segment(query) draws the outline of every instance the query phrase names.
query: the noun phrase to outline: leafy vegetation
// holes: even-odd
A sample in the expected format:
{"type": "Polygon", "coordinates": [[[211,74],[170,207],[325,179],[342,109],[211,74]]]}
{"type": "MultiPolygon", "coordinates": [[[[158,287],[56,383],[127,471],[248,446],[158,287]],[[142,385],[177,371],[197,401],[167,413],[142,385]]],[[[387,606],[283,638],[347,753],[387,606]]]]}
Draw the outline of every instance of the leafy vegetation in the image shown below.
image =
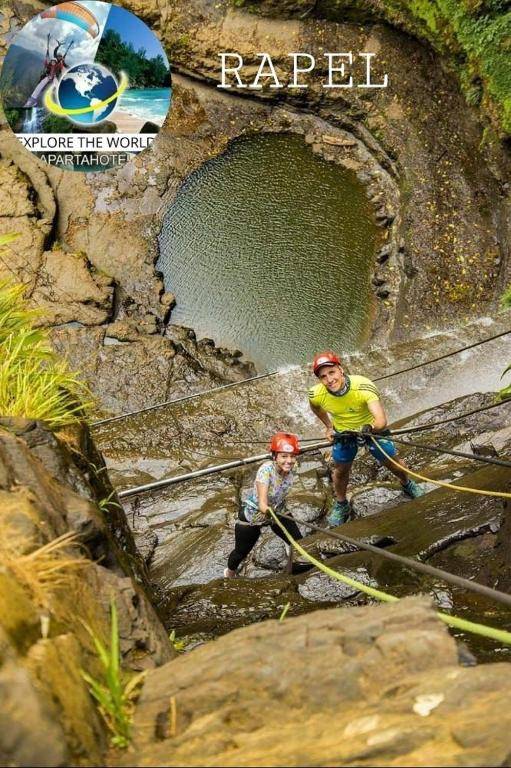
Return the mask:
{"type": "Polygon", "coordinates": [[[75,129],[75,125],[65,117],[46,112],[42,120],[42,124],[43,132],[48,133],[71,133],[75,129]]]}
{"type": "Polygon", "coordinates": [[[89,687],[89,691],[97,703],[99,711],[105,722],[111,734],[111,745],[121,748],[125,748],[129,745],[131,738],[131,728],[134,703],[138,695],[140,687],[146,672],[133,675],[129,677],[122,671],[119,641],[118,618],[115,601],[112,600],[110,608],[111,625],[110,630],[110,646],[106,646],[98,635],[88,625],[84,623],[86,629],[93,641],[98,658],[103,668],[103,679],[96,679],[83,670],[82,675],[89,687]]]}
{"type": "Polygon", "coordinates": [[[170,85],[170,76],[169,71],[161,54],[151,59],[147,58],[145,49],[141,48],[137,52],[131,43],[126,44],[122,39],[119,33],[110,29],[104,33],[95,58],[96,62],[102,64],[111,71],[117,73],[124,71],[128,76],[131,88],[154,87],[166,87],[170,85]]]}
{"type": "Polygon", "coordinates": [[[502,307],[506,309],[511,309],[511,285],[509,285],[506,289],[501,297],[500,302],[502,307]]]}
{"type": "Polygon", "coordinates": [[[172,646],[177,653],[183,653],[186,648],[186,642],[183,640],[179,640],[176,636],[176,631],[173,629],[169,635],[169,640],[172,646]]]}
{"type": "MultiPolygon", "coordinates": [[[[75,374],[70,371],[66,362],[58,359],[49,344],[47,331],[34,328],[34,322],[41,314],[24,306],[24,285],[15,285],[7,281],[0,281],[0,415],[5,416],[16,416],[44,420],[53,429],[85,420],[92,401],[88,388],[75,374]]],[[[5,244],[14,237],[9,235],[0,238],[0,246],[5,244]]]]}
{"type": "MultiPolygon", "coordinates": [[[[501,389],[498,393],[498,399],[501,400],[511,398],[511,383],[505,387],[501,389]]],[[[511,363],[504,371],[501,376],[501,380],[511,369],[511,363]]]]}
{"type": "MultiPolygon", "coordinates": [[[[121,505],[116,501],[112,500],[116,493],[115,489],[105,498],[101,499],[98,503],[100,510],[104,512],[108,512],[112,507],[116,507],[122,509],[121,505]]],[[[105,466],[102,470],[106,470],[105,466]]],[[[99,473],[96,473],[97,477],[99,473]]]]}

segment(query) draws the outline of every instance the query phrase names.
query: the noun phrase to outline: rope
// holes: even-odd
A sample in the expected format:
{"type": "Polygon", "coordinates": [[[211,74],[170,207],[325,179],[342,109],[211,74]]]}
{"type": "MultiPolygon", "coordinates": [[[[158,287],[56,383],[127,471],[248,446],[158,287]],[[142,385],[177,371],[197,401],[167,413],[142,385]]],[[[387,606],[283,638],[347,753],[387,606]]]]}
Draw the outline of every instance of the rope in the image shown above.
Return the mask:
{"type": "Polygon", "coordinates": [[[463,414],[434,422],[420,426],[404,428],[390,431],[392,435],[408,434],[411,433],[428,430],[445,424],[460,420],[472,415],[499,407],[505,404],[511,404],[511,399],[507,399],[471,410],[463,414]]]}
{"type": "MultiPolygon", "coordinates": [[[[117,494],[119,499],[125,498],[146,492],[156,490],[186,481],[203,477],[223,471],[238,468],[269,459],[273,456],[270,452],[231,461],[224,464],[193,471],[185,474],[166,478],[146,484],[121,491],[117,494]]],[[[331,444],[324,440],[323,442],[303,447],[301,453],[318,450],[320,448],[326,448],[331,444]]]]}
{"type": "MultiPolygon", "coordinates": [[[[308,553],[288,532],[271,509],[268,510],[276,523],[281,529],[293,548],[320,570],[335,580],[340,581],[382,602],[397,602],[400,598],[369,586],[352,578],[340,573],[325,565],[308,553]]],[[[511,632],[484,625],[439,612],[436,612],[437,617],[449,626],[486,637],[511,645],[511,632]]]]}
{"type": "MultiPolygon", "coordinates": [[[[165,401],[145,408],[132,411],[116,416],[105,418],[92,423],[89,427],[93,428],[108,423],[112,423],[129,417],[161,408],[167,406],[187,401],[212,393],[236,386],[286,373],[286,370],[278,370],[245,379],[237,382],[233,382],[176,399],[165,401]]],[[[376,378],[372,381],[378,382],[428,365],[461,353],[465,351],[502,337],[510,333],[511,330],[507,330],[464,347],[420,363],[390,373],[376,378]]]]}
{"type": "MultiPolygon", "coordinates": [[[[378,557],[392,561],[411,569],[442,580],[448,583],[484,596],[511,607],[511,595],[505,593],[495,589],[467,579],[419,561],[382,549],[376,546],[330,530],[321,528],[308,522],[298,521],[305,527],[334,539],[342,541],[374,554],[378,557]]],[[[289,515],[279,513],[279,517],[292,521],[297,522],[294,518],[289,515]]]]}
{"type": "Polygon", "coordinates": [[[204,395],[241,385],[273,376],[283,374],[285,370],[277,370],[266,374],[262,374],[235,382],[231,382],[226,384],[197,393],[171,400],[166,401],[141,409],[125,413],[117,416],[105,418],[92,423],[89,427],[93,428],[108,423],[113,423],[128,417],[152,411],[166,406],[184,402],[200,397],[204,395]]]}
{"type": "Polygon", "coordinates": [[[487,496],[507,499],[511,499],[511,493],[494,491],[488,491],[480,489],[476,489],[466,486],[460,486],[427,477],[413,471],[408,468],[409,467],[404,468],[394,460],[392,458],[384,449],[381,444],[377,442],[373,436],[369,435],[372,441],[383,454],[391,464],[410,475],[424,481],[433,483],[433,484],[453,490],[487,496]]]}
{"type": "MultiPolygon", "coordinates": [[[[223,464],[194,471],[181,475],[174,476],[124,490],[118,493],[118,498],[124,498],[159,489],[182,482],[207,476],[223,471],[238,468],[271,458],[271,452],[230,461],[223,464]]],[[[407,468],[407,472],[418,479],[451,489],[488,496],[504,498],[511,498],[511,493],[488,491],[459,486],[423,476],[407,468]]],[[[325,440],[302,447],[300,453],[304,453],[331,447],[332,443],[325,440]]],[[[399,465],[387,454],[380,444],[375,441],[374,437],[370,435],[371,439],[390,462],[401,469],[399,465]]]]}
{"type": "Polygon", "coordinates": [[[507,330],[473,343],[462,348],[449,353],[446,353],[422,363],[415,364],[406,368],[394,372],[374,379],[375,382],[387,379],[399,374],[405,373],[448,358],[462,352],[476,347],[488,342],[502,337],[510,333],[511,333],[511,330],[507,330]]]}
{"type": "Polygon", "coordinates": [[[436,447],[397,438],[394,438],[394,442],[407,446],[413,447],[437,453],[450,455],[458,457],[465,458],[484,463],[496,465],[511,468],[511,462],[492,457],[483,456],[473,453],[469,453],[443,448],[436,447]]]}

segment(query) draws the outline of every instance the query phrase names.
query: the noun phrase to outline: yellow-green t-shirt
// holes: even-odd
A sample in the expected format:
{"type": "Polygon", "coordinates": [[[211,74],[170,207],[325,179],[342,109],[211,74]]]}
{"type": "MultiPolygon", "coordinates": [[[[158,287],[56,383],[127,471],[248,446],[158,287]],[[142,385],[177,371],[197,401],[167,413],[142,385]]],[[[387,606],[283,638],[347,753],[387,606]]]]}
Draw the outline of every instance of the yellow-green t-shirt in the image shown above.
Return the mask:
{"type": "Polygon", "coordinates": [[[357,430],[365,424],[374,424],[374,417],[369,410],[368,403],[380,400],[380,395],[374,383],[366,377],[355,375],[345,376],[348,387],[348,391],[341,395],[334,395],[321,383],[314,386],[309,390],[309,403],[327,412],[331,417],[334,429],[338,431],[349,430],[357,430]]]}

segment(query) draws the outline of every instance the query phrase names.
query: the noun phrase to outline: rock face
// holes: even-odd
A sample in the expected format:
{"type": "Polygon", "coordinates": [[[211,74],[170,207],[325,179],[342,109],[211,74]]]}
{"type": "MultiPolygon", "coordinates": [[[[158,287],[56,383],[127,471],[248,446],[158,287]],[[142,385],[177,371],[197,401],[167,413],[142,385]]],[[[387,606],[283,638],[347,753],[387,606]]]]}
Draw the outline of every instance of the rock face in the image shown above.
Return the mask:
{"type": "MultiPolygon", "coordinates": [[[[369,185],[368,194],[378,208],[376,216],[389,234],[389,247],[375,276],[375,289],[378,311],[388,316],[375,319],[373,329],[404,339],[421,327],[481,313],[481,306],[491,306],[496,275],[510,274],[505,233],[509,224],[509,153],[477,123],[474,112],[467,106],[454,77],[447,75],[439,57],[432,57],[431,50],[387,24],[367,23],[369,9],[403,29],[407,3],[323,2],[219,3],[206,5],[200,0],[177,0],[158,17],[162,38],[172,50],[175,67],[216,87],[221,79],[218,51],[238,51],[244,59],[247,81],[257,72],[259,51],[269,52],[284,89],[272,89],[267,86],[236,103],[231,89],[224,108],[230,119],[223,129],[228,139],[244,130],[244,103],[260,101],[277,120],[283,108],[291,126],[294,114],[305,109],[325,121],[322,129],[311,130],[312,149],[321,150],[324,134],[331,136],[337,128],[350,133],[351,139],[362,143],[382,170],[390,172],[400,191],[399,205],[369,185]],[[375,93],[357,89],[323,90],[326,64],[324,51],[338,51],[341,40],[343,50],[376,52],[378,62],[376,78],[388,73],[390,86],[375,93]],[[291,80],[289,51],[312,52],[317,62],[315,73],[306,79],[309,89],[298,92],[287,88],[291,80]],[[427,311],[418,316],[413,310],[418,305],[427,311]]],[[[194,88],[201,102],[195,113],[211,123],[212,88],[194,88]]],[[[323,150],[330,161],[339,162],[339,157],[352,162],[349,147],[327,143],[323,150]]],[[[159,11],[135,2],[133,8],[154,17],[159,11]]],[[[249,130],[264,130],[259,119],[253,120],[249,130]]],[[[407,16],[421,16],[415,8],[407,16]]],[[[376,168],[370,182],[379,174],[376,168]]],[[[168,125],[174,127],[174,115],[168,125]]]]}
{"type": "Polygon", "coordinates": [[[498,664],[477,668],[460,668],[455,643],[424,599],[407,598],[394,605],[320,611],[307,616],[243,628],[195,650],[148,675],[135,717],[135,752],[124,765],[152,766],[286,766],[505,765],[511,749],[511,717],[508,706],[511,664],[498,664]]]}
{"type": "Polygon", "coordinates": [[[384,22],[405,30],[415,36],[430,43],[437,53],[441,54],[449,67],[457,76],[468,103],[472,106],[481,106],[499,133],[509,136],[511,132],[511,122],[506,100],[509,95],[509,85],[501,76],[507,69],[509,21],[505,14],[506,6],[492,0],[467,0],[451,5],[435,1],[412,5],[404,0],[306,0],[236,0],[232,5],[246,8],[249,12],[271,17],[298,18],[313,16],[335,21],[384,22]]]}
{"type": "MultiPolygon", "coordinates": [[[[126,5],[155,27],[171,54],[172,65],[194,77],[175,77],[173,110],[153,149],[120,169],[103,174],[73,174],[46,167],[23,150],[4,125],[0,133],[0,232],[18,232],[19,238],[10,245],[8,267],[0,263],[0,276],[22,280],[33,303],[45,309],[57,349],[82,371],[108,412],[120,412],[249,375],[254,368],[230,353],[182,337],[184,331],[171,325],[173,300],[154,269],[157,258],[156,238],[166,209],[171,205],[183,180],[236,138],[251,132],[284,131],[302,135],[315,153],[354,169],[363,181],[386,241],[375,260],[372,340],[407,339],[434,323],[440,325],[492,310],[504,284],[509,280],[509,152],[485,131],[442,66],[427,47],[399,31],[415,18],[414,32],[430,40],[433,29],[417,10],[408,12],[404,3],[279,1],[248,3],[251,9],[274,15],[295,15],[292,19],[264,18],[239,9],[240,3],[177,0],[163,5],[132,0],[126,5]],[[340,39],[346,49],[376,51],[390,78],[392,87],[374,95],[355,89],[327,94],[315,85],[297,98],[265,89],[258,97],[241,99],[218,92],[218,51],[237,50],[253,68],[257,51],[269,51],[280,73],[286,69],[289,49],[312,51],[320,62],[324,50],[336,51],[340,39]],[[396,25],[374,24],[374,14],[396,25]],[[128,388],[126,371],[132,371],[128,388]]],[[[0,30],[2,45],[42,4],[30,1],[7,6],[0,30]]],[[[486,4],[463,4],[463,16],[478,24],[478,13],[486,4]]],[[[443,49],[452,52],[458,29],[443,49]]],[[[436,9],[434,19],[445,13],[436,9]]]]}
{"type": "MultiPolygon", "coordinates": [[[[311,572],[285,578],[281,574],[286,559],[283,543],[266,530],[240,571],[241,580],[226,581],[221,578],[234,539],[233,530],[240,499],[252,486],[257,465],[219,474],[123,499],[130,523],[149,554],[150,577],[161,586],[160,606],[168,631],[175,629],[180,637],[203,633],[213,637],[253,622],[278,617],[287,602],[292,616],[326,605],[357,603],[361,596],[311,572]],[[149,532],[153,534],[147,550],[149,532]]],[[[298,432],[303,438],[321,437],[321,431],[308,415],[306,392],[312,378],[299,368],[281,376],[264,379],[99,428],[94,435],[104,451],[114,484],[123,489],[192,470],[219,464],[264,450],[265,437],[280,428],[298,432]]],[[[428,495],[416,501],[407,500],[394,477],[361,451],[354,464],[349,488],[357,518],[341,529],[345,534],[410,557],[419,557],[442,568],[491,585],[504,585],[509,566],[505,533],[498,530],[504,517],[501,499],[456,493],[423,483],[428,495]]],[[[333,567],[352,572],[357,578],[402,596],[420,590],[476,620],[497,610],[497,624],[504,625],[506,618],[491,601],[473,601],[466,593],[428,579],[422,579],[321,533],[312,534],[306,523],[326,526],[325,515],[332,497],[327,475],[327,457],[315,452],[302,457],[288,506],[307,538],[306,545],[315,556],[332,560],[333,567]]],[[[451,401],[450,392],[479,385],[492,369],[497,375],[488,388],[497,387],[501,360],[507,353],[506,336],[457,356],[378,383],[389,417],[400,426],[417,426],[457,417],[493,402],[493,395],[466,390],[466,395],[451,401]]],[[[509,456],[511,441],[508,426],[511,402],[415,435],[417,442],[469,452],[472,441],[509,456]]],[[[441,334],[412,345],[403,344],[346,359],[351,372],[365,371],[371,378],[401,370],[403,358],[412,363],[443,354],[501,330],[492,324],[465,326],[458,339],[441,334]]],[[[400,445],[400,453],[413,470],[441,481],[466,483],[474,488],[507,490],[508,474],[505,468],[481,467],[475,462],[400,445]]],[[[465,638],[479,659],[495,659],[495,643],[465,638]]]]}
{"type": "Polygon", "coordinates": [[[118,610],[120,647],[125,667],[132,670],[149,668],[171,659],[172,651],[166,634],[147,596],[148,581],[145,566],[135,549],[131,533],[105,473],[105,466],[86,431],[75,429],[57,437],[40,424],[20,419],[3,421],[0,425],[0,561],[0,762],[5,765],[101,765],[107,745],[106,729],[82,676],[82,670],[101,679],[103,670],[84,622],[108,644],[110,602],[114,599],[118,610]],[[71,533],[76,537],[55,551],[49,564],[59,576],[55,581],[44,575],[45,549],[60,536],[71,533]],[[68,565],[59,565],[63,556],[68,565]]]}

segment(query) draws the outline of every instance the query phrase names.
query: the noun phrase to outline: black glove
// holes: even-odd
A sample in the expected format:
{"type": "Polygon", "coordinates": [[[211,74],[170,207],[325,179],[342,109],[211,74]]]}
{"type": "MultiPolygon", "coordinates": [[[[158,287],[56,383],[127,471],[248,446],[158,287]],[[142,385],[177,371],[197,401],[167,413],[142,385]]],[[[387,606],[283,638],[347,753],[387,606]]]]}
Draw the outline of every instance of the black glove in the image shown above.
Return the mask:
{"type": "Polygon", "coordinates": [[[362,434],[367,436],[372,434],[373,430],[372,425],[368,424],[366,424],[362,426],[360,431],[361,433],[362,434]]]}

